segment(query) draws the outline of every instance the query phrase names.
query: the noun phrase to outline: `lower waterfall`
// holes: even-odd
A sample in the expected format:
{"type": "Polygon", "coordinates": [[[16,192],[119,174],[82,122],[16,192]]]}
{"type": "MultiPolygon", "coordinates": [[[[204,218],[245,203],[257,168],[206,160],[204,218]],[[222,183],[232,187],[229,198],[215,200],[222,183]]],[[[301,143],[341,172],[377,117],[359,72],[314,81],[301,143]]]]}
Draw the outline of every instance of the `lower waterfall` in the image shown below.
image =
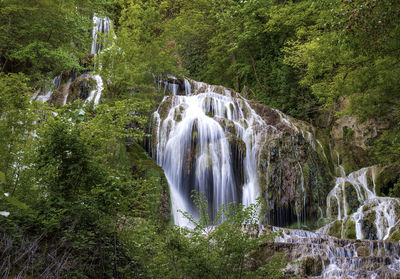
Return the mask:
{"type": "Polygon", "coordinates": [[[155,156],[158,163],[164,170],[170,185],[174,220],[177,225],[188,225],[180,211],[186,212],[197,217],[196,209],[190,197],[193,190],[205,195],[209,203],[209,213],[211,218],[215,218],[222,205],[234,202],[241,202],[245,205],[249,205],[255,202],[259,194],[259,188],[257,175],[258,147],[265,136],[262,130],[268,130],[267,126],[243,98],[233,96],[234,93],[224,88],[193,82],[193,94],[186,80],[186,88],[185,95],[175,95],[178,89],[176,87],[170,86],[174,95],[165,97],[158,110],[154,113],[155,147],[155,156]]]}
{"type": "MultiPolygon", "coordinates": [[[[263,216],[261,222],[281,226],[295,224],[299,227],[309,219],[314,220],[324,217],[325,199],[328,186],[324,162],[320,160],[319,152],[326,157],[320,142],[314,139],[307,124],[295,120],[278,111],[265,106],[259,108],[228,88],[188,80],[182,81],[170,77],[163,91],[169,90],[170,95],[165,97],[153,116],[151,153],[158,163],[164,170],[170,186],[174,222],[178,225],[188,225],[185,218],[180,212],[186,212],[197,218],[197,211],[191,197],[193,190],[202,194],[208,199],[209,215],[213,221],[222,205],[234,202],[248,206],[255,203],[259,196],[267,201],[260,209],[263,216]]],[[[163,83],[159,82],[160,91],[163,83]]]]}

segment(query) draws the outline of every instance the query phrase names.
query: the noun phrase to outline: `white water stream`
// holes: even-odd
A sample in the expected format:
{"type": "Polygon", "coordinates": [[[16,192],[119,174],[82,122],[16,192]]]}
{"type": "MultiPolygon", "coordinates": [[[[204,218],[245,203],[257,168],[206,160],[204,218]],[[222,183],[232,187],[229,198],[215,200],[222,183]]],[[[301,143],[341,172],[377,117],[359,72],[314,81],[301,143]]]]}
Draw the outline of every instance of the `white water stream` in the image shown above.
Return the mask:
{"type": "MultiPolygon", "coordinates": [[[[342,221],[342,232],[344,223],[351,221],[355,222],[356,239],[374,239],[383,240],[388,239],[392,228],[400,223],[400,200],[396,198],[384,197],[377,196],[375,189],[375,180],[376,174],[379,168],[374,166],[372,167],[364,168],[345,176],[343,169],[341,168],[343,176],[336,178],[335,185],[327,197],[327,217],[333,219],[342,221]],[[352,205],[351,203],[359,205],[355,210],[353,205],[353,212],[350,212],[352,205]],[[366,227],[369,234],[365,235],[366,227]]],[[[334,225],[334,220],[332,223],[322,228],[320,232],[325,233],[329,232],[330,227],[334,225]]]]}

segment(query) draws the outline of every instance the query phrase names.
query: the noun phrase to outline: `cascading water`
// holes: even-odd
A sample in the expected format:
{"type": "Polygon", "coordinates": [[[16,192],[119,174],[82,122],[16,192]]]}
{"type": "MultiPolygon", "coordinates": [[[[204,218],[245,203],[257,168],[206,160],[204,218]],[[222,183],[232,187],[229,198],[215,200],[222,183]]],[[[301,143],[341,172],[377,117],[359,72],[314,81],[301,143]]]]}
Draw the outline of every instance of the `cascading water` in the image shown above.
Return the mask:
{"type": "Polygon", "coordinates": [[[245,206],[255,202],[259,194],[257,167],[259,148],[261,141],[265,140],[266,132],[276,133],[272,127],[267,125],[254,111],[244,99],[238,96],[233,96],[232,92],[222,87],[212,86],[197,82],[192,82],[194,91],[192,94],[190,81],[185,80],[185,96],[177,95],[177,88],[171,86],[172,96],[167,96],[154,115],[155,125],[155,156],[158,163],[164,170],[170,185],[175,224],[182,225],[187,225],[186,220],[179,211],[187,212],[197,217],[196,209],[190,197],[192,190],[205,194],[209,204],[209,213],[213,219],[222,205],[234,202],[242,202],[245,206]]]}
{"type": "Polygon", "coordinates": [[[107,17],[101,18],[103,17],[97,17],[96,14],[93,18],[94,27],[92,31],[92,39],[91,54],[98,55],[102,49],[102,46],[100,38],[99,39],[100,34],[104,34],[106,35],[110,32],[111,28],[111,22],[107,17]]]}
{"type": "MultiPolygon", "coordinates": [[[[92,40],[91,55],[98,55],[101,51],[103,46],[99,39],[99,34],[104,34],[108,36],[111,29],[111,21],[106,17],[102,18],[95,16],[93,17],[94,27],[92,33],[92,40]]],[[[95,106],[99,103],[103,89],[104,89],[103,85],[103,81],[99,74],[92,75],[96,83],[96,88],[91,91],[85,102],[93,102],[95,106]]]]}
{"type": "Polygon", "coordinates": [[[56,77],[52,80],[52,85],[51,83],[50,88],[47,89],[44,95],[39,95],[41,92],[40,88],[37,92],[36,90],[36,92],[32,98],[31,101],[36,100],[41,102],[44,103],[50,100],[50,99],[54,92],[54,90],[57,90],[60,86],[62,78],[62,76],[61,75],[56,77]]]}
{"type": "MultiPolygon", "coordinates": [[[[37,100],[43,103],[53,100],[53,94],[58,90],[57,95],[55,99],[60,99],[59,104],[64,105],[68,102],[70,87],[76,78],[81,75],[72,74],[62,83],[62,74],[54,78],[50,87],[50,88],[45,90],[44,95],[41,89],[37,91],[32,98],[32,100],[37,100]]],[[[101,18],[94,15],[93,20],[94,26],[92,32],[92,36],[91,55],[94,56],[99,54],[102,50],[104,41],[100,40],[100,34],[109,35],[111,28],[111,21],[107,18],[101,18]]],[[[96,106],[99,102],[102,94],[103,88],[103,81],[100,75],[96,74],[91,74],[88,76],[95,80],[96,84],[95,88],[89,92],[89,94],[86,99],[86,102],[93,102],[96,106]]]]}
{"type": "Polygon", "coordinates": [[[350,279],[367,278],[398,278],[400,271],[400,244],[381,241],[355,240],[340,239],[322,234],[301,230],[285,229],[273,227],[259,227],[258,234],[281,231],[281,236],[275,237],[274,249],[277,251],[284,251],[287,258],[291,263],[284,269],[289,273],[305,275],[309,278],[320,279],[327,279],[346,278],[350,279]]]}
{"type": "Polygon", "coordinates": [[[380,197],[376,195],[375,186],[375,177],[380,168],[377,167],[370,167],[361,169],[346,176],[342,173],[343,176],[336,178],[335,186],[327,197],[327,217],[336,220],[319,231],[327,234],[333,226],[341,224],[341,236],[344,237],[347,230],[355,230],[357,239],[374,239],[383,240],[388,239],[392,228],[400,224],[400,200],[396,198],[384,197],[380,197]]]}

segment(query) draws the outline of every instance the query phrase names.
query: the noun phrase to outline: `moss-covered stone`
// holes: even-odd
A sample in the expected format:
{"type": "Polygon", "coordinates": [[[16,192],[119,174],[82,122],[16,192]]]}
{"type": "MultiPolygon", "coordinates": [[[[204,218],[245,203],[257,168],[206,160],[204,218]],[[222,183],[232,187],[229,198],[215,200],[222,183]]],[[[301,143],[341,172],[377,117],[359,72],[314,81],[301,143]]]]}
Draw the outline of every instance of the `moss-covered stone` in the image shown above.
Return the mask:
{"type": "Polygon", "coordinates": [[[340,220],[336,220],[335,222],[330,225],[328,232],[328,235],[340,238],[341,237],[342,227],[342,222],[340,220]]]}
{"type": "Polygon", "coordinates": [[[68,95],[67,102],[72,102],[78,99],[86,99],[88,98],[91,91],[96,88],[96,82],[92,77],[92,76],[88,74],[84,74],[72,82],[69,88],[69,93],[68,95]]]}
{"type": "Polygon", "coordinates": [[[371,255],[371,248],[369,246],[361,245],[356,248],[356,250],[358,257],[367,257],[371,255]]]}
{"type": "Polygon", "coordinates": [[[376,212],[372,210],[365,212],[363,219],[362,217],[361,223],[362,229],[364,236],[365,239],[376,240],[377,238],[377,230],[374,223],[376,218],[376,212]]]}
{"type": "Polygon", "coordinates": [[[161,119],[164,120],[168,115],[172,105],[172,97],[167,97],[160,105],[158,109],[158,113],[159,113],[161,119]]]}
{"type": "Polygon", "coordinates": [[[329,207],[330,213],[332,218],[336,218],[340,217],[338,216],[339,212],[338,214],[339,209],[338,204],[336,197],[332,196],[330,198],[330,209],[329,207]]]}
{"type": "Polygon", "coordinates": [[[348,214],[350,215],[357,211],[361,204],[361,203],[358,199],[357,192],[353,185],[351,183],[347,182],[346,182],[344,187],[345,191],[345,197],[347,204],[348,214]]]}
{"type": "Polygon", "coordinates": [[[356,233],[356,229],[354,220],[348,217],[344,224],[343,235],[344,233],[343,237],[347,239],[357,239],[356,233]]]}
{"type": "Polygon", "coordinates": [[[335,141],[334,149],[340,154],[340,163],[344,168],[347,174],[358,170],[363,167],[366,167],[371,165],[367,152],[358,146],[352,145],[351,143],[341,140],[335,141]]]}
{"type": "Polygon", "coordinates": [[[321,216],[321,208],[324,213],[326,206],[326,198],[330,189],[330,173],[316,151],[313,148],[304,138],[300,132],[296,134],[290,134],[277,138],[269,140],[263,147],[260,156],[259,166],[260,172],[260,185],[264,196],[271,197],[270,204],[270,211],[266,213],[266,219],[268,219],[270,224],[282,226],[287,226],[297,222],[304,224],[308,224],[315,228],[316,222],[321,216]]]}
{"type": "Polygon", "coordinates": [[[314,256],[316,257],[309,256],[303,260],[301,265],[303,273],[302,275],[309,276],[320,276],[322,272],[323,268],[323,264],[321,258],[318,256],[314,256]]]}
{"type": "Polygon", "coordinates": [[[391,228],[388,240],[391,241],[395,242],[400,241],[400,224],[397,225],[392,228],[391,228]]]}
{"type": "Polygon", "coordinates": [[[181,106],[176,107],[174,113],[174,119],[176,122],[180,122],[182,119],[182,115],[184,111],[185,107],[184,109],[184,106],[180,105],[181,106]]]}

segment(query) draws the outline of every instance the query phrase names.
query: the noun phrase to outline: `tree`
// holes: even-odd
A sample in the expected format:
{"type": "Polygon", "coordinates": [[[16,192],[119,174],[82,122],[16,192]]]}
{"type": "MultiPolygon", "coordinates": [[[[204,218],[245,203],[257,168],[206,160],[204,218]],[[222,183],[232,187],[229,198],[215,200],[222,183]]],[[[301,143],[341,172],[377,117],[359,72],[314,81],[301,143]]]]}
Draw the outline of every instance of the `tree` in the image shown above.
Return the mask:
{"type": "Polygon", "coordinates": [[[0,63],[2,72],[13,73],[21,72],[26,74],[38,88],[45,79],[49,79],[63,72],[67,72],[74,68],[80,69],[79,60],[89,53],[90,39],[89,35],[93,25],[91,18],[96,11],[101,11],[102,7],[110,5],[110,1],[102,0],[91,1],[61,0],[37,0],[31,1],[12,0],[0,2],[0,63]]]}
{"type": "Polygon", "coordinates": [[[121,16],[118,22],[117,37],[107,41],[109,47],[104,50],[99,59],[99,65],[101,65],[101,74],[105,77],[106,83],[106,93],[110,97],[121,98],[138,91],[143,90],[153,90],[154,82],[158,82],[158,78],[162,75],[173,74],[177,72],[177,66],[176,59],[173,54],[174,50],[173,44],[167,40],[163,25],[163,18],[158,1],[121,1],[121,16]]]}

